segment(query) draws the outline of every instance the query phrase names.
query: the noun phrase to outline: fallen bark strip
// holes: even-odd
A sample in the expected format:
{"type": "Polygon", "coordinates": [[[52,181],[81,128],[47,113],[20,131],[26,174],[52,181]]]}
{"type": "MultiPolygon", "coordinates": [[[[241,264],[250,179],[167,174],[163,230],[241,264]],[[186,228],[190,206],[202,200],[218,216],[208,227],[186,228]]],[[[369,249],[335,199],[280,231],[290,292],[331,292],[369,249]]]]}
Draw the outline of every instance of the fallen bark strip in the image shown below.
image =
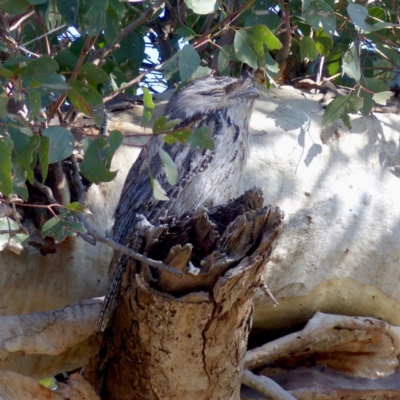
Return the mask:
{"type": "Polygon", "coordinates": [[[375,379],[392,374],[399,365],[400,345],[400,327],[393,326],[381,320],[368,317],[359,317],[325,314],[318,311],[313,318],[309,321],[303,330],[288,335],[268,343],[258,348],[250,350],[246,353],[244,360],[244,368],[251,370],[279,359],[283,359],[289,355],[292,363],[297,359],[303,360],[308,356],[312,357],[315,363],[319,363],[340,371],[357,376],[375,379]]]}
{"type": "Polygon", "coordinates": [[[86,365],[96,348],[94,341],[94,327],[103,303],[101,299],[90,299],[68,305],[61,309],[24,315],[0,317],[0,368],[14,370],[39,379],[54,375],[63,371],[74,369],[86,365]]]}

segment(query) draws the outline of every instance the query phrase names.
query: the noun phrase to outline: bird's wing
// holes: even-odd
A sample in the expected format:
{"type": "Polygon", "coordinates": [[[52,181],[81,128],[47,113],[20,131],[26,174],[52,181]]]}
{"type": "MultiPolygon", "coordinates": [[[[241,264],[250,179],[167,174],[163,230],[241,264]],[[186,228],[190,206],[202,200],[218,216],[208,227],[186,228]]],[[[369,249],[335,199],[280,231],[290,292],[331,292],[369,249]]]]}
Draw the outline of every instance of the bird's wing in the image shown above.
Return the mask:
{"type": "Polygon", "coordinates": [[[142,150],[138,158],[130,169],[123,188],[120,200],[115,213],[115,222],[113,230],[113,239],[124,245],[126,235],[132,223],[131,220],[136,213],[142,214],[153,224],[157,222],[159,218],[165,217],[173,207],[182,190],[189,185],[192,180],[201,172],[202,173],[206,170],[213,156],[213,151],[202,149],[194,150],[190,146],[177,142],[171,145],[165,143],[157,137],[153,137],[148,144],[147,149],[142,150]],[[158,150],[160,146],[169,154],[177,169],[178,175],[176,183],[172,185],[169,184],[158,153],[158,150]],[[150,170],[153,178],[157,180],[166,193],[169,200],[161,201],[154,198],[150,175],[150,170]]]}

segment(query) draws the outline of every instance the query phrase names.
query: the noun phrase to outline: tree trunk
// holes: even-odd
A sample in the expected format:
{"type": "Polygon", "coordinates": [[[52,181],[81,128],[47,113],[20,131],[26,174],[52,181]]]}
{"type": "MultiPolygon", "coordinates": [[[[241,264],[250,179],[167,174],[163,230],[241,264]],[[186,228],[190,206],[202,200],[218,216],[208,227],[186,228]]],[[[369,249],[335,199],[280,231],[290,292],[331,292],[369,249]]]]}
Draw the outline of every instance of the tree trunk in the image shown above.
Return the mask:
{"type": "Polygon", "coordinates": [[[117,310],[111,327],[105,331],[100,352],[87,369],[87,375],[103,399],[239,399],[242,364],[252,320],[252,296],[261,283],[262,272],[271,252],[273,243],[281,233],[283,215],[280,210],[269,207],[260,208],[263,203],[262,191],[254,188],[237,199],[209,210],[203,209],[178,219],[171,218],[160,226],[154,227],[148,224],[137,236],[143,239],[142,248],[149,257],[163,260],[168,264],[186,273],[181,278],[162,272],[152,270],[147,266],[130,261],[124,275],[117,310]]]}

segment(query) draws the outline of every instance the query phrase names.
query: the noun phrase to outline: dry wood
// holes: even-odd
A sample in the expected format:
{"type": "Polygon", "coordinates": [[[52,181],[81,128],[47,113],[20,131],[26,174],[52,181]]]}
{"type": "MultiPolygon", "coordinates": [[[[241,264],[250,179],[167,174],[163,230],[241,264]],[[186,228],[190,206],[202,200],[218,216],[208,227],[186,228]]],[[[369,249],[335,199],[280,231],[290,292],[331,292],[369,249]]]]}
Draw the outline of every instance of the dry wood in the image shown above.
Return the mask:
{"type": "Polygon", "coordinates": [[[147,224],[138,235],[144,241],[145,255],[166,262],[185,272],[183,279],[152,270],[144,264],[130,261],[123,278],[119,305],[112,326],[105,333],[105,339],[98,356],[87,369],[86,374],[104,399],[196,399],[209,398],[238,399],[243,358],[252,321],[252,298],[256,290],[261,284],[261,274],[272,250],[272,245],[281,233],[283,215],[280,210],[269,207],[262,208],[263,198],[260,189],[253,189],[237,199],[209,210],[203,209],[179,219],[171,218],[158,228],[147,224]]]}

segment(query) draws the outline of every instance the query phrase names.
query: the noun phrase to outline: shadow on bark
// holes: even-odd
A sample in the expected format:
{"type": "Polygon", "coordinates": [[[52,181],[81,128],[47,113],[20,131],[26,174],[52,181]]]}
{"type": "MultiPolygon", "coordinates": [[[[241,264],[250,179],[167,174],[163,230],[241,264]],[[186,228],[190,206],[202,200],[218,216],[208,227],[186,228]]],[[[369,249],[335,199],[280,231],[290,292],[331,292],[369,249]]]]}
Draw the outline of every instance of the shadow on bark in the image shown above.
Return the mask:
{"type": "Polygon", "coordinates": [[[170,217],[157,227],[142,222],[133,247],[140,247],[145,255],[164,262],[186,273],[180,278],[167,273],[157,271],[133,260],[129,260],[124,274],[116,312],[103,337],[100,351],[86,369],[86,375],[103,399],[160,399],[239,399],[242,364],[252,320],[252,297],[262,282],[262,271],[269,258],[274,243],[281,233],[283,226],[283,214],[278,208],[262,207],[264,201],[261,189],[255,188],[236,199],[219,206],[208,209],[203,208],[178,218],[170,217]]]}

